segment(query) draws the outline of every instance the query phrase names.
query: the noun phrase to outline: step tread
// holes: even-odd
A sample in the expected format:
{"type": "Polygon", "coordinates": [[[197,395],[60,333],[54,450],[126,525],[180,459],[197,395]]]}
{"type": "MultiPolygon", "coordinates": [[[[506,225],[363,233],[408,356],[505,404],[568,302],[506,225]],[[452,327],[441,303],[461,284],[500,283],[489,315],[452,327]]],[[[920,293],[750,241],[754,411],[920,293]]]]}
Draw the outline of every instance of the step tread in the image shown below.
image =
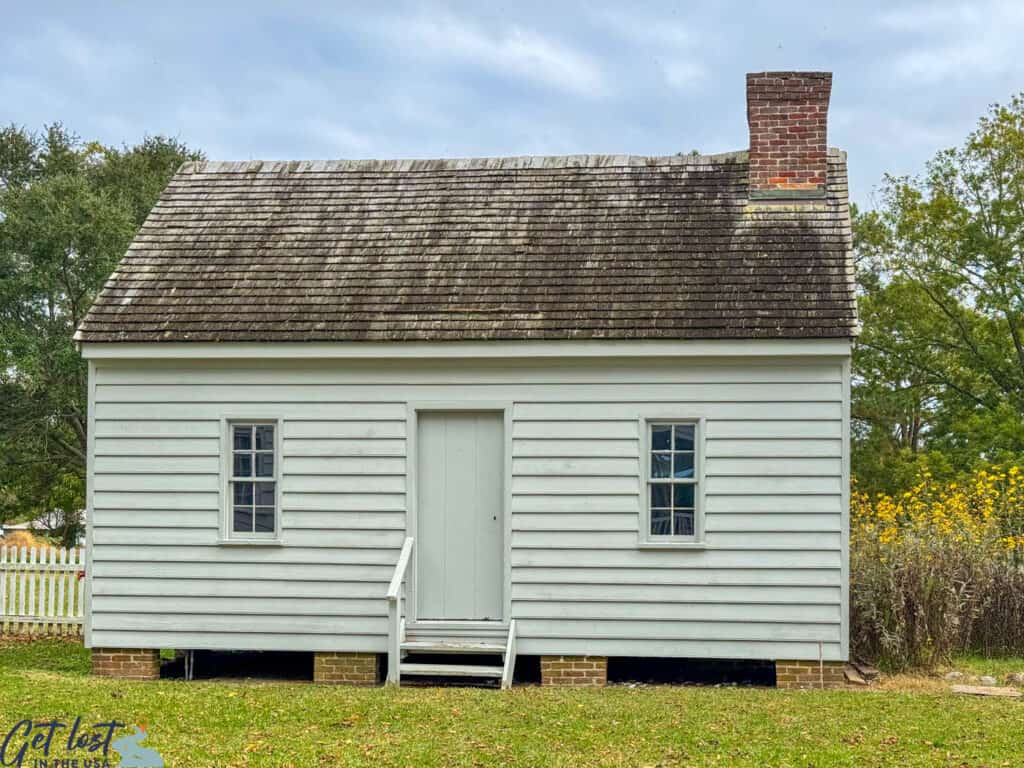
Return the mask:
{"type": "Polygon", "coordinates": [[[437,663],[402,663],[399,668],[400,674],[405,675],[445,676],[450,677],[486,677],[501,678],[503,671],[502,666],[441,664],[437,663]]]}
{"type": "Polygon", "coordinates": [[[401,644],[401,649],[408,652],[425,653],[458,653],[503,654],[505,649],[505,643],[420,639],[406,641],[401,644]]]}
{"type": "Polygon", "coordinates": [[[490,628],[454,628],[450,627],[440,628],[425,628],[421,626],[407,627],[407,634],[422,638],[499,638],[508,635],[508,627],[490,628]]]}

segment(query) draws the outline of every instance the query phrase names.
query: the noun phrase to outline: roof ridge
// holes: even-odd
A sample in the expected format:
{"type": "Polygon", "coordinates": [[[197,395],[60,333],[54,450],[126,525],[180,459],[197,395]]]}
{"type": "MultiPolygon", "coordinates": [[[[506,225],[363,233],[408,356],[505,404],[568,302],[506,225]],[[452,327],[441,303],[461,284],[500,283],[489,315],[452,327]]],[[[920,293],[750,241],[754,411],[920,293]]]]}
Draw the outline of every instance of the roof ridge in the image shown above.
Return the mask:
{"type": "Polygon", "coordinates": [[[191,161],[183,164],[180,173],[270,173],[293,172],[324,172],[358,170],[392,171],[441,170],[496,170],[631,167],[702,165],[713,164],[747,162],[747,150],[704,155],[678,155],[656,156],[621,154],[525,155],[513,156],[446,158],[366,159],[308,160],[191,161]]]}
{"type": "MultiPolygon", "coordinates": [[[[363,159],[311,160],[190,161],[182,164],[179,173],[288,173],[353,171],[358,170],[389,171],[446,170],[498,170],[675,166],[741,163],[748,160],[747,149],[711,154],[683,154],[659,156],[655,155],[607,154],[537,155],[453,158],[363,159]]],[[[846,152],[835,148],[828,148],[829,160],[845,162],[846,152]]]]}

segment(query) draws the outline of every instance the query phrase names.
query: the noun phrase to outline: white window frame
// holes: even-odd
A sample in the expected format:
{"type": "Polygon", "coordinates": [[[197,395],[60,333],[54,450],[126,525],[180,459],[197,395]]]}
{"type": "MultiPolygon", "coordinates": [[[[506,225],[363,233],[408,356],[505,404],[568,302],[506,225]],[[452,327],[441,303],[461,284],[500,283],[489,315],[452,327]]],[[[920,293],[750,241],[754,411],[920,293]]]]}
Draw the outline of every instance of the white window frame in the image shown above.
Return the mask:
{"type": "Polygon", "coordinates": [[[702,417],[668,416],[646,416],[640,419],[640,484],[641,496],[638,546],[642,548],[703,548],[705,537],[704,501],[705,493],[706,420],[702,417]],[[650,485],[658,481],[651,478],[651,454],[652,450],[651,429],[653,425],[671,425],[692,425],[694,429],[694,478],[682,480],[666,478],[660,481],[672,484],[688,484],[694,486],[694,534],[688,536],[666,535],[653,535],[650,528],[651,522],[650,485]]]}
{"type": "Polygon", "coordinates": [[[222,419],[221,440],[221,517],[220,544],[271,545],[281,544],[282,516],[282,454],[281,419],[263,416],[251,418],[232,416],[222,419]],[[233,427],[237,425],[269,425],[274,427],[273,462],[274,469],[273,476],[268,478],[235,478],[233,474],[234,445],[233,438],[233,427]],[[274,530],[270,532],[236,532],[233,528],[233,484],[235,482],[273,481],[275,485],[274,513],[274,530]]]}

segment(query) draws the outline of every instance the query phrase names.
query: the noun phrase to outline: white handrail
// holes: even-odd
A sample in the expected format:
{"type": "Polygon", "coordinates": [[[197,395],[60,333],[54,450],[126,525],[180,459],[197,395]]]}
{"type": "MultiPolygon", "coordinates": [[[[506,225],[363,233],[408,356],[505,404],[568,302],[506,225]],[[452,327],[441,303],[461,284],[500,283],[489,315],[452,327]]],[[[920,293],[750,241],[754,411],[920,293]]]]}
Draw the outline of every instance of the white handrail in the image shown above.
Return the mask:
{"type": "Polygon", "coordinates": [[[414,542],[413,537],[407,537],[404,542],[387,593],[387,597],[388,601],[393,602],[398,600],[401,593],[401,586],[404,579],[411,558],[414,542]]]}
{"type": "Polygon", "coordinates": [[[404,542],[387,592],[388,610],[388,664],[387,683],[397,685],[400,681],[401,645],[404,639],[404,619],[402,607],[403,586],[414,546],[414,541],[413,537],[407,537],[404,542]]]}
{"type": "Polygon", "coordinates": [[[510,689],[512,686],[517,652],[516,645],[516,620],[512,619],[509,623],[508,638],[507,636],[506,644],[501,682],[501,689],[510,689]]]}

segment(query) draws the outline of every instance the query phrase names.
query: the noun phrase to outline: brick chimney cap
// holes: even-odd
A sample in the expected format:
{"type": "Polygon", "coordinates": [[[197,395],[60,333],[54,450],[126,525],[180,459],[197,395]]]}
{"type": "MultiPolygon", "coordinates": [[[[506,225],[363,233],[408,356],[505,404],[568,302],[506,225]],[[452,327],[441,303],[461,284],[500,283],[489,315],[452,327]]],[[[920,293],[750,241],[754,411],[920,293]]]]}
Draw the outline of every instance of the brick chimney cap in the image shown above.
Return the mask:
{"type": "Polygon", "coordinates": [[[762,77],[777,78],[797,78],[820,79],[830,79],[833,73],[829,71],[795,71],[770,71],[752,72],[746,74],[747,79],[762,77]]]}

